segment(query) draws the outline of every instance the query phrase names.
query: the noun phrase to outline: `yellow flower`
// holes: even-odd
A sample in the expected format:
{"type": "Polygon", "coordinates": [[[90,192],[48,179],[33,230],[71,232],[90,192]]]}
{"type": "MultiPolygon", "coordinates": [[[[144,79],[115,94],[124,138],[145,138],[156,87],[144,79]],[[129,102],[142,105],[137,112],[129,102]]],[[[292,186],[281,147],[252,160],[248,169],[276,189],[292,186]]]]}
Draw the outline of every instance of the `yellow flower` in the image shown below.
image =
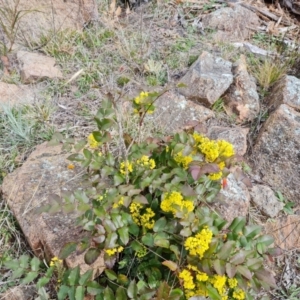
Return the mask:
{"type": "Polygon", "coordinates": [[[221,276],[222,275],[214,275],[213,279],[211,281],[213,285],[217,290],[222,297],[226,292],[225,283],[226,285],[226,279],[227,279],[225,275],[221,276]]]}
{"type": "Polygon", "coordinates": [[[228,284],[230,288],[235,288],[237,286],[238,282],[236,278],[229,278],[228,280],[228,284]]]}
{"type": "Polygon", "coordinates": [[[233,293],[233,298],[237,300],[244,300],[245,298],[245,293],[242,289],[236,288],[236,289],[233,293]]]}
{"type": "Polygon", "coordinates": [[[221,172],[223,171],[221,171],[217,173],[213,173],[208,175],[209,179],[216,181],[217,180],[221,179],[223,173],[221,172]]]}
{"type": "Polygon", "coordinates": [[[178,192],[174,191],[170,193],[164,194],[164,198],[161,203],[161,209],[165,212],[170,212],[174,214],[174,216],[177,212],[181,212],[184,211],[187,213],[192,212],[194,209],[194,205],[193,201],[187,200],[183,200],[183,196],[178,192]]]}
{"type": "Polygon", "coordinates": [[[138,160],[135,162],[139,165],[145,167],[149,169],[154,169],[156,165],[154,160],[153,159],[149,159],[149,156],[143,155],[145,156],[143,156],[138,160]]]}
{"type": "Polygon", "coordinates": [[[68,164],[67,168],[71,170],[73,170],[75,168],[74,164],[68,164]]]}
{"type": "Polygon", "coordinates": [[[144,257],[147,253],[147,249],[144,245],[143,248],[137,251],[136,254],[138,258],[140,258],[144,257]]]}
{"type": "Polygon", "coordinates": [[[110,256],[112,256],[116,254],[117,253],[119,253],[123,251],[125,249],[121,246],[117,247],[119,248],[106,249],[105,252],[110,256]]]}
{"type": "Polygon", "coordinates": [[[120,167],[120,173],[124,175],[127,173],[129,173],[133,172],[133,164],[131,162],[127,161],[123,162],[121,162],[120,167]]]}
{"type": "Polygon", "coordinates": [[[154,226],[155,221],[152,219],[155,215],[155,214],[151,208],[147,208],[144,214],[141,214],[140,211],[143,207],[142,204],[133,202],[130,206],[129,208],[133,221],[138,225],[148,229],[152,229],[154,226]]]}
{"type": "Polygon", "coordinates": [[[91,133],[88,137],[88,141],[90,148],[94,149],[98,148],[101,143],[97,141],[96,140],[94,137],[93,133],[91,133]]]}
{"type": "Polygon", "coordinates": [[[124,197],[121,197],[117,203],[114,203],[112,207],[115,208],[117,208],[123,205],[124,205],[124,197]]]}
{"type": "Polygon", "coordinates": [[[55,257],[52,258],[50,262],[50,267],[52,267],[56,265],[57,264],[61,264],[64,262],[62,260],[58,259],[59,258],[55,256],[55,257]]]}
{"type": "Polygon", "coordinates": [[[195,288],[195,285],[193,281],[193,277],[190,271],[186,270],[183,270],[183,271],[179,273],[179,278],[182,279],[183,279],[183,285],[185,289],[187,289],[191,290],[195,288]]]}
{"type": "Polygon", "coordinates": [[[194,237],[188,237],[185,242],[184,247],[185,245],[186,250],[188,250],[190,255],[197,256],[199,256],[201,260],[206,250],[207,251],[208,250],[213,236],[212,232],[209,228],[205,227],[194,237]]]}
{"type": "Polygon", "coordinates": [[[219,149],[219,156],[228,158],[229,157],[233,156],[235,154],[234,149],[232,144],[224,140],[220,140],[218,141],[217,141],[219,149]]]}
{"type": "Polygon", "coordinates": [[[182,151],[174,155],[174,159],[177,163],[182,165],[184,169],[187,169],[189,165],[193,160],[194,159],[190,156],[183,156],[183,155],[182,151]]]}
{"type": "Polygon", "coordinates": [[[196,279],[201,282],[206,282],[209,278],[207,274],[199,271],[198,272],[197,276],[196,274],[196,279]]]}
{"type": "Polygon", "coordinates": [[[142,101],[149,96],[149,93],[147,92],[141,92],[140,95],[135,98],[134,101],[136,104],[140,104],[144,102],[142,101]]]}

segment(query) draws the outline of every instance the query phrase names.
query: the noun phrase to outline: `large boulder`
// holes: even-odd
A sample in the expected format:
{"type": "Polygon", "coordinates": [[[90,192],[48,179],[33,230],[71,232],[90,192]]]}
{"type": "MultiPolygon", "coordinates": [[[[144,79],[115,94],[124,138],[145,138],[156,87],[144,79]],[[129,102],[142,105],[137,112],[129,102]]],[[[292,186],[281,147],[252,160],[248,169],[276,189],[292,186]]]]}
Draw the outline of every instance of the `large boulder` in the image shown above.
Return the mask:
{"type": "Polygon", "coordinates": [[[0,82],[0,110],[2,104],[7,105],[13,105],[21,103],[31,103],[34,101],[35,95],[35,88],[25,85],[19,85],[11,84],[3,82],[0,82]]]}
{"type": "MultiPolygon", "coordinates": [[[[68,213],[59,212],[51,214],[46,213],[36,214],[36,207],[45,206],[64,193],[70,192],[80,188],[82,180],[82,171],[78,166],[73,170],[68,168],[67,154],[62,151],[61,146],[49,147],[45,143],[38,146],[23,165],[5,178],[2,187],[3,198],[8,204],[19,224],[26,238],[34,253],[39,257],[49,259],[59,255],[61,248],[68,242],[78,242],[86,233],[80,232],[76,226],[76,212],[68,213]]],[[[66,264],[70,267],[80,266],[82,273],[91,268],[95,271],[94,274],[96,275],[102,272],[104,267],[103,257],[101,256],[89,267],[84,261],[84,253],[77,256],[74,254],[66,259],[66,264]]]]}
{"type": "Polygon", "coordinates": [[[227,7],[219,9],[207,15],[202,18],[202,24],[204,29],[213,29],[218,31],[212,36],[216,40],[226,42],[240,42],[249,39],[254,29],[258,28],[260,23],[259,18],[255,13],[239,5],[235,5],[232,7],[227,7]]]}
{"type": "Polygon", "coordinates": [[[299,111],[300,107],[300,79],[297,78],[293,76],[289,76],[287,75],[282,78],[273,86],[269,95],[266,100],[270,107],[274,109],[278,107],[281,104],[285,104],[299,111]]]}
{"type": "Polygon", "coordinates": [[[248,121],[252,121],[258,114],[260,110],[260,105],[259,98],[255,81],[249,74],[247,70],[247,65],[245,56],[242,55],[239,60],[235,63],[233,68],[234,82],[224,97],[225,105],[226,112],[231,115],[234,114],[237,116],[237,121],[241,122],[248,121]]]}
{"type": "Polygon", "coordinates": [[[300,113],[285,104],[281,104],[269,117],[261,130],[251,155],[253,171],[264,182],[276,190],[280,190],[289,201],[300,203],[300,184],[299,186],[300,171],[300,113]]]}
{"type": "Polygon", "coordinates": [[[196,62],[192,65],[184,77],[179,82],[186,86],[179,88],[179,92],[190,100],[198,102],[209,107],[215,103],[225,92],[229,87],[233,81],[233,76],[231,72],[232,65],[231,62],[225,60],[219,57],[216,57],[211,54],[207,52],[203,52],[199,57],[196,62]]]}

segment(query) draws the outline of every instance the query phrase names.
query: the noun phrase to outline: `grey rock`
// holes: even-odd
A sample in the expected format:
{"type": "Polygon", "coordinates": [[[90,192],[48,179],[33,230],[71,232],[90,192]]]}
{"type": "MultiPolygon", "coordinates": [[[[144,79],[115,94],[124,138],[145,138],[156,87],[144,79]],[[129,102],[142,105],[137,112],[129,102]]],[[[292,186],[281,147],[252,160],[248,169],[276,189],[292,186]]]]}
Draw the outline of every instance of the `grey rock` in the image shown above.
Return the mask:
{"type": "Polygon", "coordinates": [[[227,185],[220,192],[217,198],[217,202],[212,204],[212,207],[218,211],[222,217],[228,221],[228,222],[232,222],[235,217],[241,216],[245,216],[248,214],[250,203],[250,194],[245,184],[240,181],[236,180],[233,174],[229,174],[227,178],[227,185]]]}
{"type": "Polygon", "coordinates": [[[156,108],[154,114],[146,116],[149,119],[156,120],[157,125],[159,122],[163,128],[165,132],[174,133],[182,129],[191,121],[195,121],[202,122],[206,120],[215,116],[214,112],[208,109],[201,105],[185,99],[185,97],[173,91],[169,91],[157,99],[155,103],[156,108]]]}
{"type": "Polygon", "coordinates": [[[264,214],[272,218],[276,217],[283,208],[284,207],[284,203],[280,202],[275,195],[273,191],[270,187],[262,185],[254,185],[251,191],[250,192],[251,198],[252,200],[259,209],[261,209],[264,214]]]}
{"type": "Polygon", "coordinates": [[[231,62],[224,60],[220,57],[216,57],[207,52],[203,52],[199,57],[197,61],[192,65],[184,77],[179,81],[187,86],[179,88],[179,92],[190,100],[196,101],[201,103],[209,107],[215,103],[224,93],[229,87],[233,81],[233,76],[231,72],[232,65],[231,62]]]}
{"type": "Polygon", "coordinates": [[[281,104],[285,104],[299,111],[300,107],[300,79],[297,78],[293,76],[290,76],[286,75],[275,84],[272,88],[270,94],[267,98],[266,101],[272,108],[276,108],[281,104]]]}
{"type": "Polygon", "coordinates": [[[260,108],[259,96],[257,92],[256,84],[253,78],[249,74],[247,70],[247,65],[245,56],[241,55],[240,59],[234,64],[233,72],[234,76],[234,82],[226,94],[224,98],[226,112],[230,115],[235,114],[240,122],[249,121],[253,120],[259,112],[260,108]]]}
{"type": "Polygon", "coordinates": [[[56,78],[63,78],[62,74],[58,67],[55,66],[56,62],[54,58],[42,55],[36,53],[32,53],[24,51],[18,51],[17,58],[20,64],[21,72],[21,78],[24,83],[30,83],[41,80],[49,78],[51,79],[56,78]]]}
{"type": "Polygon", "coordinates": [[[216,40],[226,42],[240,42],[245,40],[249,38],[253,29],[259,28],[259,19],[257,15],[253,12],[239,5],[235,5],[232,7],[227,7],[219,9],[207,15],[202,18],[202,24],[204,29],[208,29],[206,28],[217,30],[217,32],[213,35],[213,39],[216,40]]]}
{"type": "MultiPolygon", "coordinates": [[[[53,203],[53,200],[58,200],[63,193],[69,193],[81,187],[82,179],[80,173],[82,170],[77,165],[74,170],[69,170],[67,167],[69,163],[66,158],[70,155],[62,151],[61,146],[49,147],[45,143],[37,146],[35,151],[31,154],[23,165],[12,173],[5,177],[2,186],[3,199],[7,202],[20,226],[28,242],[36,256],[49,260],[55,256],[59,256],[60,251],[66,242],[75,242],[80,240],[86,233],[78,232],[76,224],[76,219],[78,215],[76,212],[66,213],[61,211],[51,214],[45,213],[38,213],[35,211],[38,207],[53,203]]],[[[95,276],[99,274],[104,270],[103,256],[101,254],[91,266],[84,263],[84,253],[80,255],[72,254],[65,261],[68,267],[80,266],[82,274],[92,268],[95,276]]]]}
{"type": "Polygon", "coordinates": [[[237,155],[242,156],[246,153],[247,149],[247,135],[249,131],[249,128],[233,127],[212,126],[208,128],[207,134],[210,139],[214,139],[215,140],[220,139],[225,140],[233,144],[235,151],[237,155]]]}
{"type": "Polygon", "coordinates": [[[265,123],[258,137],[252,153],[250,157],[252,161],[251,163],[254,174],[258,176],[262,181],[266,183],[271,187],[282,192],[285,197],[290,201],[300,204],[300,184],[299,186],[300,171],[300,113],[285,104],[281,104],[269,117],[265,123]]]}

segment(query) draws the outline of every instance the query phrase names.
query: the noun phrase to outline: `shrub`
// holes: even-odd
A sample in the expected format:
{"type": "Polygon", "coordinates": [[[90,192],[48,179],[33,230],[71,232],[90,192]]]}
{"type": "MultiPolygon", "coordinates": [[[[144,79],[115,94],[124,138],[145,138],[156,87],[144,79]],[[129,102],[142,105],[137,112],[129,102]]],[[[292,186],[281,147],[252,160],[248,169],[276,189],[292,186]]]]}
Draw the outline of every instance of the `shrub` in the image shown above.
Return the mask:
{"type": "MultiPolygon", "coordinates": [[[[244,217],[238,217],[230,224],[208,208],[207,203],[212,202],[221,189],[229,171],[227,167],[231,164],[234,156],[234,149],[231,144],[223,140],[214,141],[196,132],[191,133],[181,132],[169,137],[158,139],[151,137],[143,141],[138,137],[131,137],[129,133],[123,131],[120,112],[115,100],[112,99],[103,103],[95,118],[98,129],[90,134],[86,141],[81,141],[74,145],[57,134],[56,139],[64,142],[65,147],[76,152],[69,156],[70,161],[80,163],[83,167],[87,167],[85,190],[76,190],[71,197],[63,199],[68,209],[75,209],[74,199],[79,203],[75,205],[82,213],[77,222],[91,234],[79,243],[68,242],[61,251],[60,258],[65,259],[71,252],[84,253],[86,264],[92,264],[103,252],[106,269],[99,279],[101,287],[96,299],[166,299],[188,299],[193,296],[203,296],[212,299],[251,299],[262,288],[268,288],[275,285],[272,275],[263,266],[265,256],[269,254],[269,246],[274,242],[271,236],[261,235],[261,228],[256,225],[247,225],[244,217]],[[117,159],[110,151],[111,132],[119,132],[120,155],[117,159]]],[[[155,108],[154,104],[159,94],[143,92],[133,100],[133,113],[139,116],[138,128],[142,128],[146,114],[154,112],[155,108]]]]}

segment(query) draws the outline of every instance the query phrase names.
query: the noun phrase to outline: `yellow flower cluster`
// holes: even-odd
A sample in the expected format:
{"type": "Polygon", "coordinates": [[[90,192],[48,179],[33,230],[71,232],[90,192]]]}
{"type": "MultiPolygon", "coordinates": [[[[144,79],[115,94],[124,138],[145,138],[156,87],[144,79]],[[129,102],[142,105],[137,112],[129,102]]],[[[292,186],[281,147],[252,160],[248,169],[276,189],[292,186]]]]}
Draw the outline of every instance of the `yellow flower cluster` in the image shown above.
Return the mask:
{"type": "Polygon", "coordinates": [[[213,163],[217,163],[220,169],[220,171],[216,173],[210,174],[209,177],[212,180],[219,180],[222,176],[222,171],[225,166],[224,160],[234,155],[234,149],[232,144],[224,140],[216,140],[218,141],[208,139],[208,138],[197,133],[193,133],[193,137],[195,141],[195,150],[201,152],[204,156],[206,162],[213,163]]]}
{"type": "Polygon", "coordinates": [[[144,245],[143,248],[137,251],[136,254],[137,257],[140,258],[144,257],[147,253],[147,249],[144,245]]]}
{"type": "Polygon", "coordinates": [[[233,298],[237,300],[244,300],[245,298],[245,292],[241,289],[237,288],[233,293],[233,298]]]}
{"type": "Polygon", "coordinates": [[[155,215],[155,214],[151,208],[146,208],[145,212],[146,213],[142,214],[140,212],[143,207],[143,205],[142,204],[133,202],[130,206],[129,209],[130,212],[133,220],[136,224],[143,227],[147,229],[152,229],[154,226],[154,220],[152,219],[155,215]]]}
{"type": "Polygon", "coordinates": [[[190,255],[197,256],[199,256],[201,260],[206,250],[207,251],[208,250],[213,236],[212,232],[208,227],[204,227],[195,237],[188,237],[185,242],[184,247],[185,245],[186,250],[188,250],[190,255]]]}
{"type": "Polygon", "coordinates": [[[114,203],[112,207],[115,208],[117,208],[123,205],[124,205],[124,197],[121,197],[117,203],[114,203]]]}
{"type": "Polygon", "coordinates": [[[56,265],[58,262],[58,264],[62,264],[64,262],[62,260],[58,259],[59,258],[55,256],[55,257],[52,258],[50,262],[50,267],[52,267],[56,265]]]}
{"type": "Polygon", "coordinates": [[[124,175],[127,173],[129,173],[133,172],[133,164],[131,162],[127,161],[123,162],[121,162],[120,167],[120,173],[124,175]]]}
{"type": "Polygon", "coordinates": [[[174,155],[174,159],[177,163],[182,165],[184,169],[187,169],[189,165],[193,160],[192,156],[184,156],[181,150],[180,152],[179,152],[174,155]]]}
{"type": "Polygon", "coordinates": [[[151,169],[151,170],[155,168],[156,165],[154,159],[149,159],[149,156],[143,155],[141,158],[136,161],[137,164],[144,167],[151,169]]]}
{"type": "Polygon", "coordinates": [[[141,92],[140,95],[135,98],[134,101],[136,104],[140,104],[144,102],[142,101],[147,98],[149,95],[149,93],[147,92],[141,92]]]}
{"type": "Polygon", "coordinates": [[[91,133],[88,137],[88,141],[90,148],[94,149],[98,148],[101,143],[97,141],[96,140],[94,137],[95,136],[91,133]]]}
{"type": "Polygon", "coordinates": [[[161,203],[161,209],[165,212],[170,212],[174,214],[174,215],[178,212],[183,212],[181,211],[188,213],[193,211],[194,209],[194,205],[193,201],[188,200],[184,200],[183,197],[180,192],[172,191],[174,192],[164,194],[164,197],[161,203]]]}
{"type": "Polygon", "coordinates": [[[110,256],[112,256],[116,254],[117,253],[119,253],[123,251],[125,249],[121,246],[118,246],[120,247],[110,249],[106,249],[105,252],[110,256]]]}
{"type": "Polygon", "coordinates": [[[185,269],[179,273],[179,277],[182,281],[183,286],[185,290],[185,294],[187,299],[194,296],[202,296],[207,297],[208,295],[207,291],[204,286],[203,282],[212,284],[215,289],[217,290],[221,300],[228,300],[229,298],[228,294],[232,294],[234,300],[245,300],[245,292],[237,287],[238,282],[237,282],[236,278],[227,278],[224,274],[223,276],[219,275],[208,276],[207,274],[201,271],[195,266],[189,264],[186,269],[185,269]]]}

